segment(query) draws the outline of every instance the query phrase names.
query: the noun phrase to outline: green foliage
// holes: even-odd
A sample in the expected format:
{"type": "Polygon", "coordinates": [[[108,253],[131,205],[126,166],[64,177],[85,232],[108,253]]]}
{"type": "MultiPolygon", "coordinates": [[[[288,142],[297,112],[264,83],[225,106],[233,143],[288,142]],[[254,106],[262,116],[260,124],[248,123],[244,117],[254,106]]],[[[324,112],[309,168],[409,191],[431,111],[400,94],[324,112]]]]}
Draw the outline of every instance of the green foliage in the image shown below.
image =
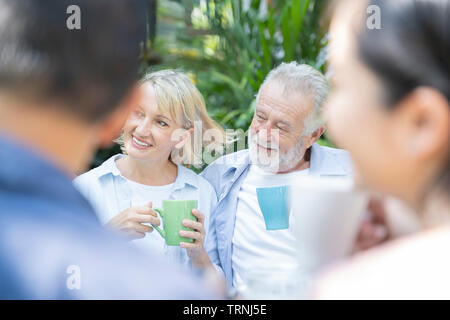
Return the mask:
{"type": "MultiPolygon", "coordinates": [[[[224,127],[247,129],[251,121],[256,93],[269,71],[281,63],[295,60],[301,63],[309,63],[323,72],[325,61],[325,52],[327,44],[327,35],[318,24],[326,2],[322,0],[290,0],[286,1],[250,0],[241,0],[205,1],[196,3],[192,0],[182,2],[189,2],[194,10],[191,15],[184,13],[183,18],[190,17],[191,21],[184,22],[184,26],[178,30],[175,42],[163,42],[159,45],[171,54],[165,54],[165,62],[156,68],[180,68],[192,73],[199,89],[205,97],[209,111],[224,127]]],[[[173,1],[162,1],[161,5],[167,4],[174,5],[173,1]]]]}
{"type": "MultiPolygon", "coordinates": [[[[172,68],[181,69],[188,73],[203,95],[210,115],[226,128],[247,130],[253,115],[256,93],[269,71],[281,63],[295,60],[301,63],[308,63],[323,72],[326,60],[327,35],[320,25],[320,19],[327,1],[323,0],[183,0],[175,1],[159,0],[157,34],[155,41],[150,41],[150,36],[144,44],[141,57],[141,72],[172,68]]],[[[93,164],[97,165],[111,155],[120,151],[118,147],[99,151],[93,164]]],[[[325,138],[320,144],[330,145],[325,138]]]]}

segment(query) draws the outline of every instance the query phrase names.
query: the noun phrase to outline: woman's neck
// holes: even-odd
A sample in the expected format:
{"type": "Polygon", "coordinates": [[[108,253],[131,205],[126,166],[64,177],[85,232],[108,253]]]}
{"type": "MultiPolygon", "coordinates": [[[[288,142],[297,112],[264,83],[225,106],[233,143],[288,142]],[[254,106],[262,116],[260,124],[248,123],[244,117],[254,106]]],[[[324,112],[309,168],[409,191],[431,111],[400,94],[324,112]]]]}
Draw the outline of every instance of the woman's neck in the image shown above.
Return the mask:
{"type": "Polygon", "coordinates": [[[128,155],[116,161],[116,164],[119,170],[124,177],[132,181],[142,184],[154,186],[160,186],[170,184],[175,182],[178,172],[178,168],[171,160],[157,161],[142,161],[134,159],[128,155]]]}
{"type": "Polygon", "coordinates": [[[424,225],[426,228],[442,225],[450,225],[450,199],[448,190],[450,178],[450,172],[443,172],[437,181],[434,185],[430,186],[429,191],[426,196],[422,204],[422,217],[424,225]]]}

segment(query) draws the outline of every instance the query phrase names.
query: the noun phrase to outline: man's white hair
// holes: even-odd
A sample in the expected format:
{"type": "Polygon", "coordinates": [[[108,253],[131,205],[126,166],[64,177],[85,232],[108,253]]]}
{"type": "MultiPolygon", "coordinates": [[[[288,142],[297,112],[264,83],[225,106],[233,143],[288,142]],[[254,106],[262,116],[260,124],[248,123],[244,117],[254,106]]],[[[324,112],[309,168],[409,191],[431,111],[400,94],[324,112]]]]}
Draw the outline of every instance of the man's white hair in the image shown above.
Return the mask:
{"type": "Polygon", "coordinates": [[[329,91],[329,83],[323,74],[307,64],[298,64],[296,61],[288,63],[283,63],[271,71],[267,76],[260,88],[257,95],[257,100],[262,89],[265,85],[273,81],[277,81],[282,86],[284,95],[287,95],[295,93],[300,93],[305,95],[314,97],[314,106],[312,111],[304,121],[304,130],[303,135],[307,135],[312,133],[322,126],[324,123],[322,116],[322,107],[329,91]]]}

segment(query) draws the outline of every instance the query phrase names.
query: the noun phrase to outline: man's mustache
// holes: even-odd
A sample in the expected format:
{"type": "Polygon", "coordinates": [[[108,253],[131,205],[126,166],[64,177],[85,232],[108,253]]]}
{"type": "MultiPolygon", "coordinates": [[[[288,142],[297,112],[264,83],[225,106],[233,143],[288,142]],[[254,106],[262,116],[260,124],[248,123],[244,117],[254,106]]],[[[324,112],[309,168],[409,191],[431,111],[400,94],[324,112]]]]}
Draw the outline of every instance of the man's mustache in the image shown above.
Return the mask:
{"type": "Polygon", "coordinates": [[[252,138],[252,142],[263,147],[267,149],[276,150],[274,151],[279,151],[279,146],[277,143],[273,142],[263,142],[259,140],[257,134],[254,134],[252,138]]]}

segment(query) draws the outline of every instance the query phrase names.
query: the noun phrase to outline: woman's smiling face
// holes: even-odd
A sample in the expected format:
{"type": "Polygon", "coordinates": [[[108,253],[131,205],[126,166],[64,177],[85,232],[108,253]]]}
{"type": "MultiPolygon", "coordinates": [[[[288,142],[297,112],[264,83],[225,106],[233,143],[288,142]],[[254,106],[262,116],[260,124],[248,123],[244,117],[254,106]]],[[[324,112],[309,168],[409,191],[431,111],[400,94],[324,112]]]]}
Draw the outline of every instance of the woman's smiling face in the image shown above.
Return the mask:
{"type": "Polygon", "coordinates": [[[149,160],[168,159],[172,150],[179,141],[171,138],[174,131],[181,128],[169,114],[163,114],[159,109],[154,89],[150,83],[142,83],[143,95],[140,104],[132,111],[125,124],[123,130],[123,141],[126,152],[130,157],[141,160],[149,160]]]}

